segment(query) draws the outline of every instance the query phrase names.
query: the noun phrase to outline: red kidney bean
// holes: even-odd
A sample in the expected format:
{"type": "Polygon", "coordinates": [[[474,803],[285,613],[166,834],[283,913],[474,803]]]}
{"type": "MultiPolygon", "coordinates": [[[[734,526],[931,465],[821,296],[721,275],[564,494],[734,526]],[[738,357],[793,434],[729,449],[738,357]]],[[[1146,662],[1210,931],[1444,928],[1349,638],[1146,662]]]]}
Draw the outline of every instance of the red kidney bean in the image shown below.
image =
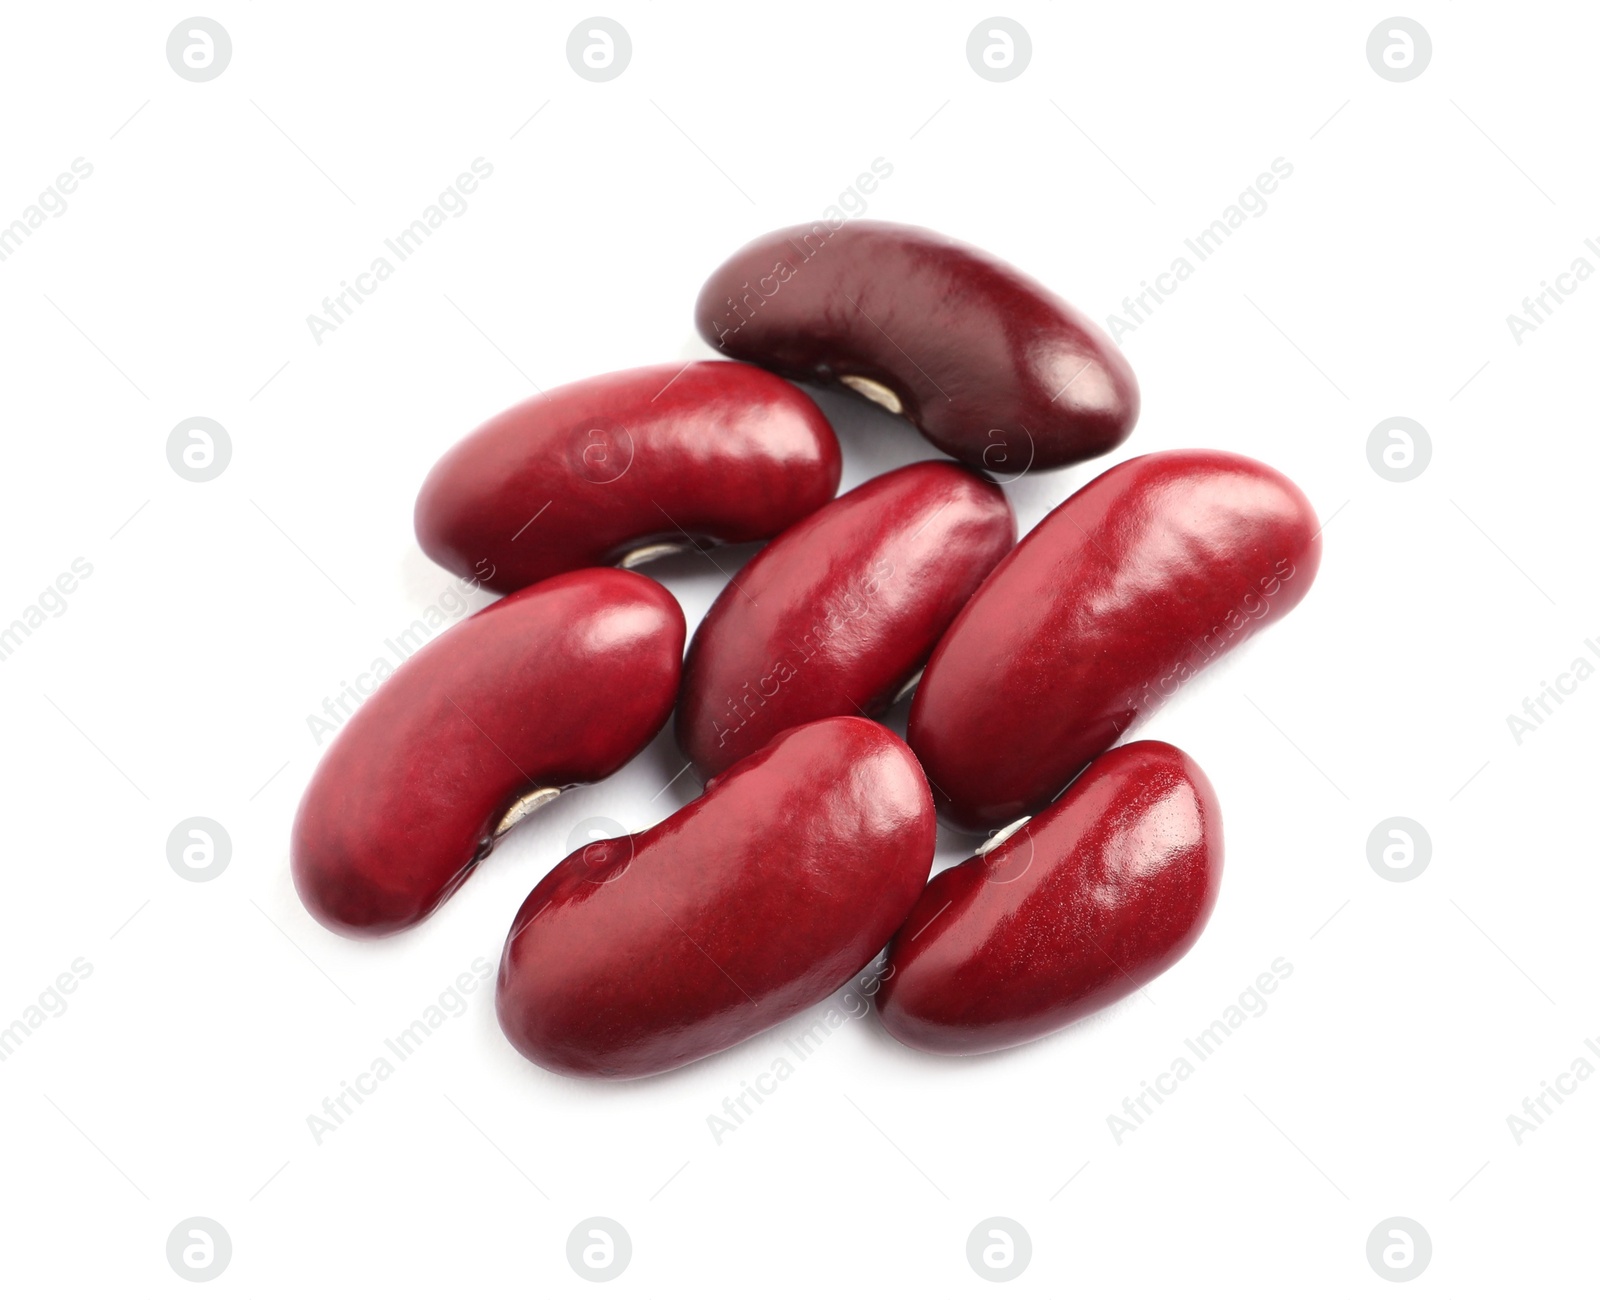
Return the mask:
{"type": "Polygon", "coordinates": [[[405,661],[359,709],[331,744],[303,797],[293,828],[291,859],[294,882],[309,912],[330,929],[361,935],[386,934],[420,922],[458,888],[511,822],[568,786],[600,780],[618,770],[658,733],[673,706],[686,623],[672,594],[643,575],[604,569],[568,573],[502,599],[437,637],[405,661]]]}
{"type": "Polygon", "coordinates": [[[1212,913],[1220,886],[1223,852],[1220,812],[1211,784],[1190,757],[1165,742],[1139,741],[1114,749],[1091,764],[1060,800],[987,853],[934,877],[888,948],[888,975],[875,996],[883,1024],[902,1043],[939,1054],[971,1054],[1012,1046],[1049,1034],[1148,983],[1189,951],[1212,913]]]}
{"type": "Polygon", "coordinates": [[[738,1043],[831,994],[870,961],[904,918],[924,885],[934,849],[935,821],[926,780],[907,747],[887,729],[861,718],[831,718],[794,728],[708,784],[705,794],[650,830],[589,845],[561,862],[536,886],[519,911],[505,945],[497,984],[497,1010],[503,1031],[523,1056],[552,1071],[581,1076],[635,1077],[665,1071],[738,1043]]]}
{"type": "Polygon", "coordinates": [[[907,737],[929,775],[944,819],[974,830],[997,827],[1045,807],[1084,765],[1158,708],[1173,691],[1211,661],[1299,604],[1316,574],[1321,554],[1320,528],[1306,496],[1279,472],[1243,456],[1213,451],[1176,451],[1141,456],[1111,468],[1055,509],[1000,563],[952,624],[931,657],[910,713],[907,737]]]}
{"type": "Polygon", "coordinates": [[[756,556],[721,593],[695,634],[687,656],[676,720],[677,741],[703,778],[721,771],[791,726],[831,715],[881,713],[921,667],[940,636],[979,584],[1016,541],[1016,522],[1003,492],[989,481],[946,461],[930,461],[903,467],[862,484],[789,529],[756,556]]]}
{"type": "Polygon", "coordinates": [[[436,563],[498,591],[509,591],[576,568],[620,563],[625,567],[696,544],[745,542],[770,538],[833,498],[841,472],[840,450],[831,427],[811,399],[792,385],[758,368],[710,360],[629,370],[581,380],[518,404],[487,422],[444,455],[426,479],[415,506],[415,529],[421,547],[436,563]]]}
{"type": "Polygon", "coordinates": [[[695,318],[700,334],[729,357],[759,364],[795,379],[852,390],[908,418],[935,446],[969,465],[1009,475],[1078,462],[1107,452],[1125,440],[1137,420],[1140,393],[1128,362],[1097,326],[1043,286],[995,258],[929,230],[875,221],[853,221],[831,231],[823,222],[771,232],[746,245],[713,273],[700,293],[695,318]]]}

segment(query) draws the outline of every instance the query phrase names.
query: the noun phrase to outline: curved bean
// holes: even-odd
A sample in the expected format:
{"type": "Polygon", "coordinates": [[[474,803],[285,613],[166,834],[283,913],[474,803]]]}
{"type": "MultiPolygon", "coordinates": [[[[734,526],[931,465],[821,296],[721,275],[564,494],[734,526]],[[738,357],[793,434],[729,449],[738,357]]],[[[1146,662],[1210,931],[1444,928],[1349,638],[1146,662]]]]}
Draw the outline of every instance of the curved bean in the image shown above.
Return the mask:
{"type": "Polygon", "coordinates": [[[419,494],[414,513],[418,543],[436,563],[499,592],[511,591],[571,569],[620,563],[625,567],[697,545],[769,539],[834,497],[840,475],[840,451],[831,427],[811,399],[792,385],[756,367],[713,360],[621,371],[571,383],[511,407],[459,442],[434,465],[419,494]]]}
{"type": "Polygon", "coordinates": [[[1221,817],[1213,788],[1199,767],[1184,752],[1162,742],[1140,741],[1114,749],[1092,763],[1060,800],[994,848],[934,877],[889,947],[887,976],[875,996],[881,1019],[891,1035],[910,1046],[947,1055],[986,1052],[1036,1039],[1107,1005],[1144,985],[1179,960],[1199,937],[1216,903],[1223,864],[1221,817]]]}
{"type": "Polygon", "coordinates": [[[648,831],[590,845],[562,861],[530,894],[516,917],[502,954],[496,1005],[502,1029],[519,1052],[547,1069],[567,1074],[624,1078],[663,1072],[737,1043],[834,993],[875,955],[904,918],[924,884],[934,851],[935,823],[927,783],[910,752],[892,732],[863,718],[831,718],[794,728],[711,782],[702,796],[648,831]]]}
{"type": "Polygon", "coordinates": [[[1082,461],[1113,449],[1130,434],[1139,413],[1139,392],[1130,365],[1097,326],[1039,283],[982,251],[922,228],[858,219],[832,230],[822,222],[774,231],[744,246],[710,276],[696,303],[696,325],[703,337],[731,358],[757,363],[795,379],[851,390],[911,420],[935,446],[971,466],[1009,475],[1082,461]]]}
{"type": "Polygon", "coordinates": [[[571,785],[598,781],[619,769],[660,730],[674,704],[686,625],[680,608],[665,588],[641,575],[615,570],[585,570],[553,578],[484,608],[412,654],[345,725],[322,759],[301,801],[292,832],[291,863],[296,888],[309,911],[330,929],[363,936],[389,933],[420,922],[457,889],[512,821],[571,785]]]}
{"type": "Polygon", "coordinates": [[[993,484],[947,461],[928,461],[892,471],[855,488],[789,529],[756,556],[720,594],[690,642],[676,719],[677,741],[704,779],[758,749],[780,731],[817,718],[848,714],[876,715],[886,708],[924,663],[939,637],[980,583],[1016,541],[1015,519],[1003,492],[993,484]]]}
{"type": "Polygon", "coordinates": [[[995,569],[948,630],[930,659],[909,716],[908,739],[926,769],[947,822],[972,829],[993,829],[1046,806],[1083,766],[1156,711],[1185,680],[1299,603],[1316,575],[1321,553],[1320,528],[1306,496],[1280,473],[1250,458],[1213,450],[1154,453],[1119,464],[1095,479],[1044,518],[995,569]]]}

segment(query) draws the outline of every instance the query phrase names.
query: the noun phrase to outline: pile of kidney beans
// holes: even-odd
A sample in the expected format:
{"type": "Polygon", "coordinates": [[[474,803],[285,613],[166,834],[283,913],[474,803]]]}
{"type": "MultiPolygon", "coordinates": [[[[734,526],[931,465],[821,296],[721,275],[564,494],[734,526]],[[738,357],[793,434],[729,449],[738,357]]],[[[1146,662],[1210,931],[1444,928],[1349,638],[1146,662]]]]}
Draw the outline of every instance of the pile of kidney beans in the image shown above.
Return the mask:
{"type": "Polygon", "coordinates": [[[1223,839],[1216,793],[1192,758],[1159,740],[1116,743],[1208,663],[1299,603],[1319,567],[1319,525],[1304,494],[1274,469],[1234,453],[1200,450],[1155,453],[1118,463],[1059,505],[1019,542],[1009,501],[987,471],[1051,468],[1107,453],[1132,432],[1140,399],[1130,366],[1093,324],[1038,283],[981,252],[919,228],[864,221],[778,230],[741,249],[709,278],[696,309],[698,330],[729,359],[650,367],[578,381],[501,413],[445,453],[422,486],[414,518],[422,549],[442,566],[506,594],[409,657],[334,739],[305,794],[293,828],[292,873],[304,905],[328,928],[371,937],[413,926],[443,904],[516,821],[569,786],[604,780],[638,754],[676,711],[676,741],[705,783],[704,794],[651,829],[582,846],[541,879],[515,917],[500,960],[496,1010],[507,1038],[534,1063],[565,1074],[622,1078],[662,1072],[738,1043],[833,993],[889,946],[876,1010],[895,1039],[928,1052],[977,1053],[1036,1039],[1129,993],[1175,963],[1197,940],[1219,893],[1223,839]],[[949,457],[897,468],[839,497],[840,447],[822,412],[792,380],[846,389],[904,416],[949,457]],[[772,538],[719,595],[684,654],[685,619],[672,594],[632,568],[672,550],[772,538]],[[938,818],[967,831],[996,831],[984,851],[929,881],[938,818]],[[906,741],[872,720],[914,688],[906,741]]]}

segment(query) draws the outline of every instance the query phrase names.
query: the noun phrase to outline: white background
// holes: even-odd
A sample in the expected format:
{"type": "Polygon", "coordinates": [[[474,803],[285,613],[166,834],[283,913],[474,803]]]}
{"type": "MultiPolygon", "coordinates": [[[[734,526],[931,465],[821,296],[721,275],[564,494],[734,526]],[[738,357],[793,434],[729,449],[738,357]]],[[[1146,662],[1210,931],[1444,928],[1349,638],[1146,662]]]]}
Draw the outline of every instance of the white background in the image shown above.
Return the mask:
{"type": "MultiPolygon", "coordinates": [[[[1422,1223],[1434,1253],[1413,1294],[1494,1296],[1580,1286],[1590,1274],[1600,1082],[1589,1080],[1519,1146],[1506,1121],[1597,1036],[1593,725],[1600,684],[1586,683],[1519,745],[1505,720],[1600,637],[1593,581],[1597,285],[1585,284],[1518,345],[1505,320],[1598,237],[1594,8],[1424,4],[1406,11],[1432,34],[1431,66],[1403,85],[1379,78],[1364,53],[1381,6],[1011,5],[1034,45],[1026,72],[1005,84],[979,78],[964,53],[983,6],[613,4],[634,45],[623,76],[593,85],[566,63],[577,6],[220,4],[233,61],[213,82],[180,80],[164,53],[181,8],[8,5],[0,47],[0,223],[14,220],[79,156],[94,173],[0,268],[1,624],[19,616],[76,556],[94,573],[0,668],[8,870],[0,927],[0,1025],[19,1015],[79,957],[94,971],[1,1067],[0,1280],[8,1294],[193,1294],[166,1261],[167,1234],[190,1215],[222,1223],[234,1253],[212,1294],[590,1295],[565,1257],[568,1232],[594,1214],[625,1225],[634,1257],[609,1294],[989,1293],[965,1259],[973,1225],[998,1214],[1024,1225],[1034,1252],[1015,1294],[1389,1294],[1365,1256],[1368,1233],[1390,1215],[1422,1223]],[[612,369],[704,355],[690,312],[704,275],[754,234],[820,215],[879,156],[894,166],[868,215],[928,225],[1003,255],[1102,321],[1281,156],[1295,169],[1268,204],[1123,343],[1143,387],[1143,418],[1122,453],[1010,486],[1023,529],[1120,455],[1203,444],[1260,456],[1302,484],[1327,526],[1322,574],[1302,607],[1193,685],[1143,732],[1187,748],[1218,787],[1229,836],[1222,900],[1202,941],[1142,996],[1029,1048],[956,1062],[911,1053],[866,1020],[849,1022],[719,1145],[706,1118],[781,1055],[796,1023],[666,1077],[618,1086],[561,1079],[522,1061],[500,1036],[487,987],[319,1145],[306,1121],[478,957],[495,961],[512,914],[585,816],[649,825],[695,795],[668,733],[611,782],[567,796],[521,827],[440,914],[409,935],[363,945],[324,932],[299,905],[287,872],[288,825],[320,752],[306,719],[450,585],[411,536],[415,489],[450,442],[528,392],[612,369]],[[319,346],[305,320],[479,156],[495,170],[450,223],[319,346]],[[1293,977],[1135,1133],[1116,1143],[1106,1120],[1280,956],[1293,977]],[[227,871],[198,885],[168,867],[167,833],[195,814],[221,821],[234,842],[227,871]],[[198,414],[228,429],[233,460],[214,482],[185,482],[166,463],[168,432],[198,414]],[[1427,871],[1398,885],[1368,865],[1368,832],[1394,814],[1422,822],[1434,843],[1427,871]],[[1397,414],[1429,430],[1433,460],[1411,483],[1385,482],[1367,463],[1368,433],[1397,414]]],[[[846,452],[845,486],[934,452],[894,420],[825,396],[846,452]]],[[[656,567],[695,624],[723,577],[692,555],[656,567]]],[[[974,840],[945,835],[938,865],[965,857],[974,840]]]]}

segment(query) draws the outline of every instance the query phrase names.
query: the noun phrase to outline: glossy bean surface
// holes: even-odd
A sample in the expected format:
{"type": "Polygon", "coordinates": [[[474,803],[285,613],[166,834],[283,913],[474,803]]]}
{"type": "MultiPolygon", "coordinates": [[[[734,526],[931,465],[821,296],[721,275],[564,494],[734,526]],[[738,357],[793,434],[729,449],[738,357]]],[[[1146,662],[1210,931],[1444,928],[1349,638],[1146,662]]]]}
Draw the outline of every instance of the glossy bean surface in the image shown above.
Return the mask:
{"type": "Polygon", "coordinates": [[[978,249],[923,228],[859,219],[832,230],[823,222],[779,230],[756,239],[729,258],[705,283],[696,306],[696,328],[726,356],[768,367],[791,378],[854,391],[909,419],[935,446],[971,466],[1014,477],[1024,471],[1065,465],[1103,454],[1124,441],[1137,421],[1140,394],[1130,365],[1100,328],[1034,279],[978,249]]]}
{"type": "Polygon", "coordinates": [[[724,588],[694,635],[687,658],[676,720],[678,743],[704,779],[758,749],[781,730],[825,716],[880,713],[924,663],[937,640],[983,579],[1015,543],[1015,520],[1004,494],[998,486],[948,461],[929,461],[901,468],[866,482],[787,530],[760,553],[724,588]]]}
{"type": "Polygon", "coordinates": [[[624,562],[630,567],[654,556],[696,545],[753,541],[772,537],[833,498],[840,476],[840,452],[834,433],[815,403],[795,386],[757,367],[714,360],[638,368],[581,380],[529,399],[495,417],[451,448],[432,469],[415,503],[414,522],[420,547],[436,562],[495,591],[508,592],[571,569],[624,562]]]}
{"type": "Polygon", "coordinates": [[[927,783],[910,752],[892,732],[864,718],[830,718],[793,729],[712,781],[703,795],[648,831],[588,845],[563,861],[532,891],[517,915],[502,954],[496,1005],[503,1032],[523,1055],[547,1069],[573,1075],[625,1078],[663,1072],[742,1041],[833,993],[870,961],[904,918],[923,887],[934,854],[935,824],[927,783]]]}
{"type": "Polygon", "coordinates": [[[416,651],[364,702],[331,743],[303,797],[292,831],[291,862],[295,885],[307,909],[328,928],[357,935],[379,935],[415,925],[448,898],[492,847],[503,820],[523,795],[601,780],[630,760],[664,726],[678,688],[685,627],[683,614],[669,591],[639,573],[593,568],[560,576],[489,605],[416,651]]]}
{"type": "Polygon", "coordinates": [[[922,1050],[952,1055],[985,1052],[1034,1040],[1122,998],[1173,965],[1192,947],[1212,912],[1220,886],[1223,858],[1221,818],[1214,790],[1196,763],[1181,751],[1162,742],[1139,741],[1112,750],[1091,764],[1061,799],[993,849],[934,877],[890,946],[886,979],[875,997],[882,1021],[894,1038],[922,1050]]]}
{"type": "Polygon", "coordinates": [[[1084,765],[1157,710],[1187,679],[1299,604],[1316,574],[1321,554],[1320,527],[1305,495],[1278,471],[1243,456],[1218,451],[1173,451],[1133,458],[1100,475],[1044,518],[991,573],[936,647],[916,693],[907,736],[928,774],[946,821],[968,829],[991,830],[1044,808],[1084,765]]]}

